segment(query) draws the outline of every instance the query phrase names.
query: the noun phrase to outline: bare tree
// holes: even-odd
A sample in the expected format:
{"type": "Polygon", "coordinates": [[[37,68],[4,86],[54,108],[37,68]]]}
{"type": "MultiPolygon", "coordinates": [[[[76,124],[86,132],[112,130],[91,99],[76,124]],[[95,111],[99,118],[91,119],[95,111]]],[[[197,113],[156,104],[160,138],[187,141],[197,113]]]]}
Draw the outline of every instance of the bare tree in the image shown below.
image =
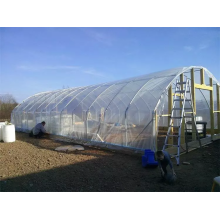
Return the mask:
{"type": "Polygon", "coordinates": [[[13,95],[9,94],[0,94],[0,121],[9,120],[10,120],[12,110],[16,107],[18,103],[17,102],[15,98],[14,99],[13,95]]]}

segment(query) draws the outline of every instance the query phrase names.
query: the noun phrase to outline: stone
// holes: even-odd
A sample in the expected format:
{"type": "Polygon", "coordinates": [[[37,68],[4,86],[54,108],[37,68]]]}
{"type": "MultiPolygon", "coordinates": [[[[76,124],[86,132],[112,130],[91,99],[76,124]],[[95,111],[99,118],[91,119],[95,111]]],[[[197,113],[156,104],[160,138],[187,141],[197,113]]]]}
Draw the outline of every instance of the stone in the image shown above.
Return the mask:
{"type": "Polygon", "coordinates": [[[82,145],[77,145],[71,146],[73,145],[68,145],[66,146],[61,146],[56,148],[55,150],[57,151],[68,152],[80,150],[80,151],[84,150],[84,147],[80,146],[82,145]]]}

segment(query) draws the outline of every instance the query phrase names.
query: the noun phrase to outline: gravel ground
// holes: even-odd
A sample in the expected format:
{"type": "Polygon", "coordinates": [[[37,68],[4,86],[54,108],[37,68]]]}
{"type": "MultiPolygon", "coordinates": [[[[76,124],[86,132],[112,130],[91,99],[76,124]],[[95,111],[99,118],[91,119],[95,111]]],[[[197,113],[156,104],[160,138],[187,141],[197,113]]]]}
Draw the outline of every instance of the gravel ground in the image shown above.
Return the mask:
{"type": "MultiPolygon", "coordinates": [[[[207,147],[195,150],[187,154],[181,156],[181,162],[185,161],[191,164],[187,165],[174,166],[177,176],[177,181],[173,184],[161,182],[159,168],[143,168],[141,165],[141,155],[125,153],[85,146],[85,150],[68,153],[63,153],[53,150],[59,146],[68,145],[70,144],[45,138],[41,139],[30,138],[26,133],[16,132],[16,142],[12,143],[6,143],[0,142],[0,191],[5,192],[24,192],[28,191],[37,192],[115,192],[177,192],[189,191],[211,192],[213,178],[220,175],[220,141],[215,141],[207,147]]],[[[218,186],[214,191],[220,191],[218,186]]],[[[173,163],[176,163],[173,158],[173,163]]]]}

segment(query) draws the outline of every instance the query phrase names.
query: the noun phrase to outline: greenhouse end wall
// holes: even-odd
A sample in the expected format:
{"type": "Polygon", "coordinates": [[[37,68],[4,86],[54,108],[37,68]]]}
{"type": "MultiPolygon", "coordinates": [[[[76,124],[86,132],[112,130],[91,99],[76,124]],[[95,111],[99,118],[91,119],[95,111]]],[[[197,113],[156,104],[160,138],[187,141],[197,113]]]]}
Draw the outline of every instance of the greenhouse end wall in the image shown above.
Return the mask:
{"type": "MultiPolygon", "coordinates": [[[[56,135],[60,135],[71,139],[104,144],[138,150],[150,149],[155,150],[155,141],[156,136],[155,132],[159,126],[167,125],[167,121],[159,117],[157,121],[153,120],[155,110],[158,116],[163,115],[167,110],[167,92],[170,85],[174,84],[177,77],[183,72],[186,76],[191,68],[200,69],[204,67],[183,67],[154,73],[119,81],[84,87],[73,88],[41,93],[32,96],[25,100],[13,110],[11,118],[12,123],[16,125],[16,130],[26,132],[30,131],[36,124],[42,121],[46,122],[45,128],[50,133],[56,135]]],[[[210,77],[214,77],[208,70],[204,68],[206,74],[210,77]]],[[[214,82],[218,83],[215,77],[214,82]]],[[[202,103],[206,102],[203,99],[202,103]]]]}

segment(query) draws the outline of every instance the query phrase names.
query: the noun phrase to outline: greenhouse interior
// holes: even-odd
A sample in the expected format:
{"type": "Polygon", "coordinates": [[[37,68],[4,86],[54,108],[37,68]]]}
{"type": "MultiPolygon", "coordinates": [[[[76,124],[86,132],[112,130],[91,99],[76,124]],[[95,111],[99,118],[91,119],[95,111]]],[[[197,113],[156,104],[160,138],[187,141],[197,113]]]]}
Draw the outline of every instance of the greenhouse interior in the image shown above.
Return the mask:
{"type": "Polygon", "coordinates": [[[164,149],[167,141],[167,149],[176,154],[177,152],[174,144],[179,134],[181,145],[181,152],[185,151],[192,146],[203,145],[215,140],[220,139],[220,84],[211,72],[202,66],[191,66],[166,70],[118,81],[94,85],[38,93],[28,98],[18,105],[13,111],[11,115],[11,122],[15,125],[16,131],[28,132],[38,123],[44,121],[46,122],[45,128],[50,134],[57,135],[76,141],[117,149],[128,149],[138,151],[143,151],[148,148],[154,151],[164,149]],[[184,100],[184,108],[191,106],[195,121],[196,125],[186,119],[182,120],[177,118],[183,113],[183,102],[179,101],[175,106],[179,110],[172,114],[174,103],[178,98],[184,100]],[[178,83],[183,90],[184,83],[189,87],[191,98],[186,98],[186,93],[177,95],[176,91],[178,83]],[[178,128],[173,127],[169,129],[170,124],[178,124],[181,131],[178,134],[178,128]],[[176,116],[176,120],[171,123],[171,116],[176,116]],[[193,132],[195,129],[199,135],[198,139],[193,132]],[[187,136],[185,131],[187,126],[191,133],[187,131],[187,136]],[[168,138],[168,130],[170,135],[168,138]]]}

